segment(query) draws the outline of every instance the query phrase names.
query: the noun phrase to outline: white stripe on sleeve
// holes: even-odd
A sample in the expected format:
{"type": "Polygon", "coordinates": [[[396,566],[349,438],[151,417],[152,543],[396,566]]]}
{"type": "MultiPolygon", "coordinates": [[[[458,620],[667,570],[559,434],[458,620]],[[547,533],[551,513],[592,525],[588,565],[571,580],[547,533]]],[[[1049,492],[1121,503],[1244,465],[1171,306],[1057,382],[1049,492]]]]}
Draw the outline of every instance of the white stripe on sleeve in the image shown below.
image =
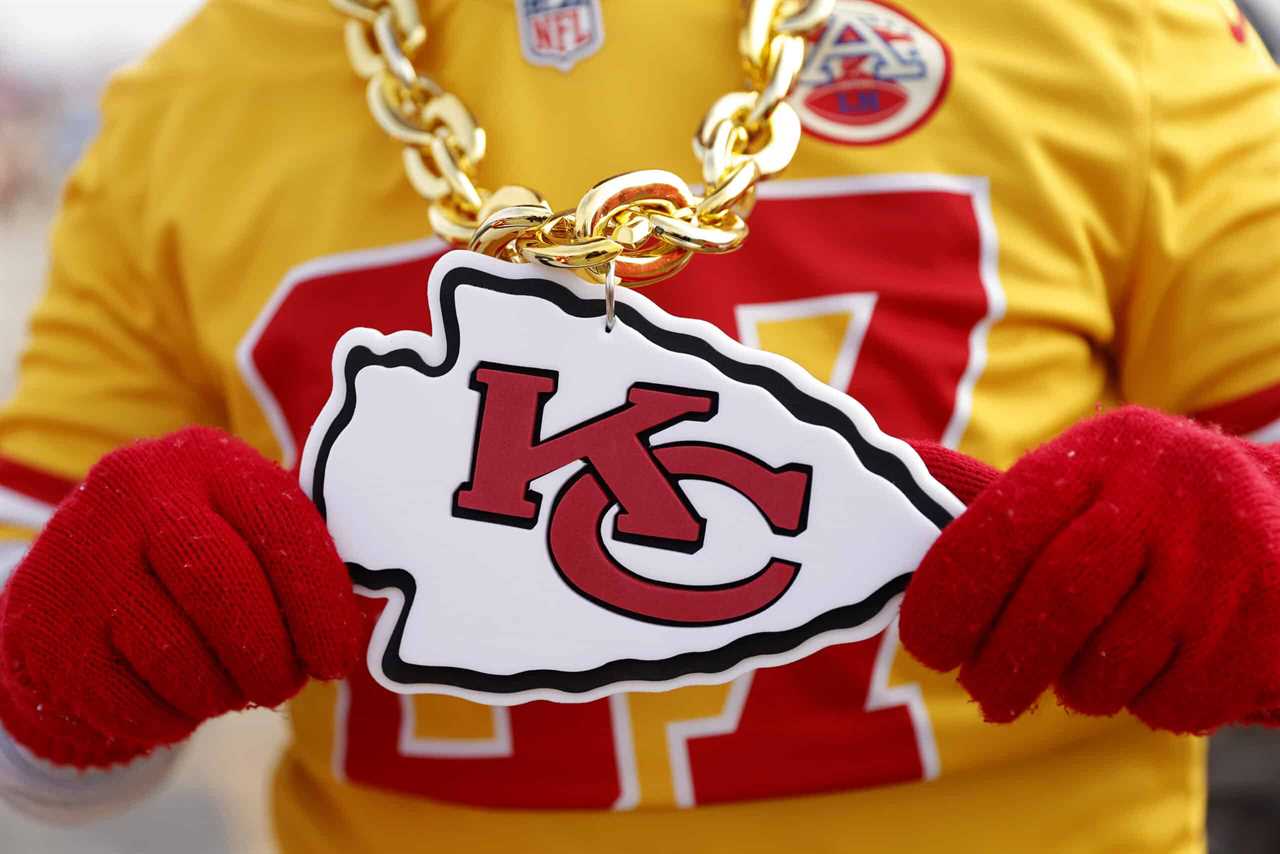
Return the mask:
{"type": "Polygon", "coordinates": [[[158,749],[148,756],[107,770],[82,770],[56,766],[35,757],[17,743],[0,726],[0,798],[19,811],[48,823],[67,826],[80,824],[123,811],[151,793],[165,781],[179,752],[174,749],[158,749]]]}
{"type": "Polygon", "coordinates": [[[32,529],[38,529],[44,525],[52,514],[54,507],[4,486],[0,486],[0,523],[9,524],[32,529]]]}

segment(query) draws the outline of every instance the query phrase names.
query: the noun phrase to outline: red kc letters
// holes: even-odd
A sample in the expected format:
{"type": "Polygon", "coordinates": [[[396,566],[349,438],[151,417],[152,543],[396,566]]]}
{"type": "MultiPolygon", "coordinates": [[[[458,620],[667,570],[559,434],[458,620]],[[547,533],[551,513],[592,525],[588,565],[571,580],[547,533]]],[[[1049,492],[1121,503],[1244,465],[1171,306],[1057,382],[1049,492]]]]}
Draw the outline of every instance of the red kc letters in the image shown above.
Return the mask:
{"type": "Polygon", "coordinates": [[[778,535],[795,536],[805,529],[812,478],[812,468],[797,463],[774,468],[736,448],[699,441],[650,446],[650,436],[681,421],[708,421],[716,415],[718,400],[715,392],[644,383],[630,385],[623,405],[540,440],[543,407],[556,391],[557,373],[533,368],[481,363],[472,374],[471,387],[481,394],[469,480],[457,488],[452,506],[455,517],[532,529],[540,516],[542,496],[531,489],[532,481],[581,459],[587,464],[562,487],[551,508],[548,541],[552,561],[564,581],[578,593],[610,611],[647,622],[678,625],[707,625],[736,621],[766,609],[788,589],[800,570],[800,564],[774,557],[760,570],[732,582],[714,585],[685,585],[645,578],[628,570],[610,555],[599,535],[603,517],[615,503],[619,506],[612,536],[618,540],[691,554],[702,548],[706,525],[678,485],[681,480],[705,480],[731,487],[750,501],[778,535]]]}

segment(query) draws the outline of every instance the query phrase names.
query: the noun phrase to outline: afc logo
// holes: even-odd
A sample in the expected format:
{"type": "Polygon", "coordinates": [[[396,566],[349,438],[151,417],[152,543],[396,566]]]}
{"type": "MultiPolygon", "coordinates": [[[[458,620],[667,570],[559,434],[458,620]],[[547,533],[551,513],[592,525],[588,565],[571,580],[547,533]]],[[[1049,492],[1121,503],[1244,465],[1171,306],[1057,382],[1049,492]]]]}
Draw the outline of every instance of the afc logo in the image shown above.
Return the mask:
{"type": "Polygon", "coordinates": [[[567,72],[579,61],[597,52],[603,44],[604,35],[602,14],[599,0],[514,0],[523,55],[530,64],[554,67],[567,72]]]}
{"type": "Polygon", "coordinates": [[[621,508],[614,520],[612,539],[691,554],[702,548],[706,525],[678,486],[681,479],[714,481],[740,492],[765,518],[775,533],[796,537],[806,526],[812,467],[794,463],[774,469],[736,448],[705,442],[676,442],[650,447],[650,435],[684,420],[709,421],[716,413],[716,393],[637,382],[628,388],[626,403],[538,442],[543,406],[556,391],[557,372],[482,363],[473,373],[472,387],[482,394],[470,479],[456,491],[452,511],[458,516],[528,529],[539,517],[541,496],[530,488],[531,481],[580,459],[588,464],[559,491],[551,511],[549,545],[553,564],[566,583],[589,600],[624,616],[656,623],[676,625],[705,625],[739,620],[770,607],[791,586],[801,565],[775,556],[759,571],[727,584],[702,586],[654,581],[629,571],[612,558],[599,536],[603,514],[615,502],[621,508]]]}
{"type": "Polygon", "coordinates": [[[868,0],[838,0],[831,17],[815,36],[791,99],[807,132],[830,141],[852,144],[880,144],[907,134],[924,123],[944,99],[951,74],[951,58],[947,46],[915,19],[883,2],[868,0]]]}

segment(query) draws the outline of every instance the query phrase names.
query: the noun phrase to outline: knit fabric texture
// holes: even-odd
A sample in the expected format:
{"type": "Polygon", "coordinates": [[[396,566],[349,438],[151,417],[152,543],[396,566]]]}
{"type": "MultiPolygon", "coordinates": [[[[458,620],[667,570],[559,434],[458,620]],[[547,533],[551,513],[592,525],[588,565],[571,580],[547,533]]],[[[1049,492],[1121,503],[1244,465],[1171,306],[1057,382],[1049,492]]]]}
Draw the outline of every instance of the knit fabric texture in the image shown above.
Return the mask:
{"type": "Polygon", "coordinates": [[[1111,715],[1127,709],[1151,727],[1181,733],[1203,733],[1240,720],[1275,723],[1280,691],[1280,452],[1183,419],[1129,406],[1082,422],[1028,455],[974,497],[966,511],[943,531],[912,578],[902,606],[900,627],[903,646],[925,665],[943,672],[959,667],[959,680],[990,722],[1009,722],[1028,710],[1050,686],[1065,707],[1089,715],[1111,715]]]}
{"type": "Polygon", "coordinates": [[[191,428],[163,438],[136,443],[108,455],[91,470],[84,483],[61,504],[0,595],[0,720],[14,739],[40,757],[65,766],[108,766],[184,739],[205,719],[253,705],[276,706],[297,693],[308,678],[330,679],[344,676],[361,657],[364,629],[351,584],[318,512],[289,474],[240,441],[210,428],[191,428]]]}

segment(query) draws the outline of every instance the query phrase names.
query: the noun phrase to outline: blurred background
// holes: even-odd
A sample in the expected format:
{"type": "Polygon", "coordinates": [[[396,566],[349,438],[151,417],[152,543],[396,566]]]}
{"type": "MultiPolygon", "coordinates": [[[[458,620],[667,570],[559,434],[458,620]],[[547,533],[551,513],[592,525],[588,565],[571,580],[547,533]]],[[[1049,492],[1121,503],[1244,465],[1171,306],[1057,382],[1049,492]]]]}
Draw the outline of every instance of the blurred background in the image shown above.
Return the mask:
{"type": "MultiPolygon", "coordinates": [[[[97,98],[110,71],[136,57],[177,25],[201,3],[197,0],[0,0],[0,400],[11,391],[16,359],[24,337],[25,318],[38,295],[46,259],[46,236],[63,178],[97,127],[97,98]]],[[[40,852],[44,854],[155,854],[180,850],[188,854],[266,854],[272,850],[267,813],[269,772],[286,733],[282,714],[258,710],[215,721],[198,732],[162,793],[126,815],[78,829],[53,829],[15,814],[0,803],[0,852],[40,852]]],[[[1210,846],[1213,854],[1273,854],[1280,851],[1280,731],[1238,729],[1216,735],[1211,750],[1210,846]]],[[[1275,53],[1280,42],[1280,0],[1253,0],[1241,3],[1275,53]]]]}
{"type": "MultiPolygon", "coordinates": [[[[39,294],[47,254],[47,232],[64,176],[97,128],[97,101],[109,73],[143,53],[201,5],[195,0],[0,0],[0,401],[11,392],[16,359],[24,337],[25,318],[39,294]]],[[[273,851],[267,815],[270,773],[287,731],[283,715],[266,709],[217,720],[201,729],[180,758],[175,772],[161,793],[126,815],[74,829],[54,829],[16,814],[0,803],[0,852],[52,854],[268,854],[273,851]]]]}

